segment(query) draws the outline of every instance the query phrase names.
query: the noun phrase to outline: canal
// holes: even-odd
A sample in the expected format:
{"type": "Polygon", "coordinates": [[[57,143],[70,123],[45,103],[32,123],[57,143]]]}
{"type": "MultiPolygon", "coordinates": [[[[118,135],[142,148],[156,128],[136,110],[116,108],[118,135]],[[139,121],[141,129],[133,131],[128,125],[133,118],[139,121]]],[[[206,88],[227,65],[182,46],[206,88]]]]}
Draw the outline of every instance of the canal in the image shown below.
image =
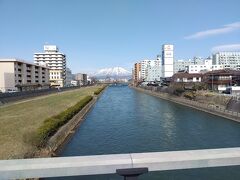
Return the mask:
{"type": "MultiPolygon", "coordinates": [[[[62,150],[59,156],[70,156],[93,155],[123,153],[133,153],[162,151],[185,150],[233,147],[240,147],[240,124],[236,122],[209,114],[167,101],[139,92],[126,86],[113,86],[106,89],[98,101],[86,117],[84,121],[71,139],[62,150]]],[[[240,179],[240,166],[235,167],[207,168],[198,169],[157,172],[152,172],[146,175],[143,175],[140,179],[205,179],[240,179]]],[[[115,175],[104,175],[99,176],[85,176],[79,177],[76,179],[122,179],[115,175]]]]}

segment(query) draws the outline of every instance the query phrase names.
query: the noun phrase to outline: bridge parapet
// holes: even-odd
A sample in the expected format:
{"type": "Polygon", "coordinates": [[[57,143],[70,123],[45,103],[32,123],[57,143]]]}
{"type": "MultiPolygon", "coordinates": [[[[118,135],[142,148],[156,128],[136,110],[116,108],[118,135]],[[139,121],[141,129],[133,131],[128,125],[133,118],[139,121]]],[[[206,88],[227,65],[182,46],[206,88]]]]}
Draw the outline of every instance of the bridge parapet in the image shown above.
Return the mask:
{"type": "Polygon", "coordinates": [[[223,148],[221,149],[210,149],[198,150],[176,151],[160,152],[142,153],[120,154],[102,155],[86,156],[66,157],[45,158],[27,159],[5,160],[0,160],[0,179],[16,179],[37,178],[50,177],[73,176],[87,175],[108,174],[112,174],[116,173],[116,170],[123,169],[146,168],[150,171],[154,171],[173,170],[180,169],[203,168],[209,167],[232,166],[240,165],[240,148],[223,148]]]}

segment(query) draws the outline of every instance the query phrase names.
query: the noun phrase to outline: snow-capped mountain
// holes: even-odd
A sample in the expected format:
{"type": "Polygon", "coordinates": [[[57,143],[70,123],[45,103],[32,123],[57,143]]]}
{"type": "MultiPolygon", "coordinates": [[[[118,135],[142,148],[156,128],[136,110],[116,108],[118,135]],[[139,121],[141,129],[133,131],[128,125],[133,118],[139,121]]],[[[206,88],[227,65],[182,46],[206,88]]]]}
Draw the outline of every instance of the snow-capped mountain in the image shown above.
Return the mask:
{"type": "Polygon", "coordinates": [[[94,73],[93,76],[98,77],[126,77],[131,76],[131,72],[130,72],[127,70],[121,67],[115,67],[111,68],[107,68],[101,69],[94,73]]]}

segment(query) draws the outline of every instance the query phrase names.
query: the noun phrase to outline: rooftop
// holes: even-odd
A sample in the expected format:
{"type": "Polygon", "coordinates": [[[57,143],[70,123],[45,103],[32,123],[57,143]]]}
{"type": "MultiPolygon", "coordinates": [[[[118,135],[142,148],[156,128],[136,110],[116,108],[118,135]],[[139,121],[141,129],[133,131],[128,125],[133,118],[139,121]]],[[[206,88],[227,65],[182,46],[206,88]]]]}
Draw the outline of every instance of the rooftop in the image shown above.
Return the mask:
{"type": "Polygon", "coordinates": [[[18,62],[31,65],[41,67],[48,68],[50,67],[38,65],[30,62],[25,61],[25,60],[14,58],[6,58],[4,59],[0,59],[0,63],[3,62],[18,62]]]}

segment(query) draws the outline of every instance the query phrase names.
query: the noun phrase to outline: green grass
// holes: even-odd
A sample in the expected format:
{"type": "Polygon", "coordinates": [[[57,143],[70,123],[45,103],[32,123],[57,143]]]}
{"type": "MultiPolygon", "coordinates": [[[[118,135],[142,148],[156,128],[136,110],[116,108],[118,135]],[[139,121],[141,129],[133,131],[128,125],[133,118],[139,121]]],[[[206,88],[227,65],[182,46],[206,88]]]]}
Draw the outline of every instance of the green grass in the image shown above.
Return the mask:
{"type": "Polygon", "coordinates": [[[78,102],[85,97],[89,95],[93,95],[94,91],[95,91],[100,87],[88,87],[86,88],[78,89],[50,95],[44,96],[21,102],[18,102],[13,104],[0,107],[0,159],[23,158],[25,153],[33,151],[35,147],[32,146],[24,142],[23,137],[24,134],[35,131],[42,125],[44,120],[55,115],[56,115],[70,107],[75,105],[78,102]]]}

